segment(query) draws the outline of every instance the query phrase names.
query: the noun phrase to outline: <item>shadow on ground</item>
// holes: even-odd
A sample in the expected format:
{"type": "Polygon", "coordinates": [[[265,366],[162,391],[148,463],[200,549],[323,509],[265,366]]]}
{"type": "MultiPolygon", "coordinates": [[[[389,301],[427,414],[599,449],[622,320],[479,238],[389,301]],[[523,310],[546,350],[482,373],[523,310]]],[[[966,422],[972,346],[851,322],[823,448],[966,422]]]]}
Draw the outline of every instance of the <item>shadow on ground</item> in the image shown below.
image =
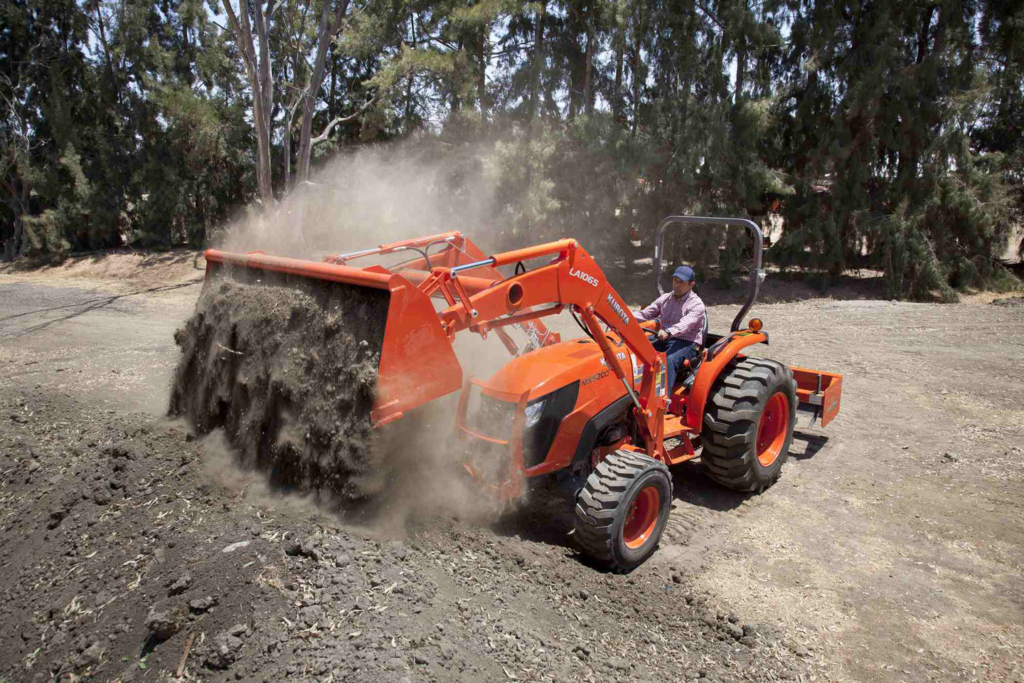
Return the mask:
{"type": "Polygon", "coordinates": [[[87,251],[70,254],[20,258],[12,263],[0,263],[0,274],[23,274],[41,271],[45,274],[45,269],[52,268],[72,269],[80,265],[100,265],[116,256],[141,256],[142,260],[137,263],[137,268],[151,268],[157,266],[173,266],[191,263],[193,270],[206,270],[199,262],[203,255],[201,250],[182,248],[159,251],[134,250],[127,248],[87,251]]]}
{"type": "Polygon", "coordinates": [[[14,319],[56,311],[71,310],[66,315],[62,315],[25,328],[18,329],[4,334],[0,334],[0,337],[18,338],[34,332],[46,329],[57,324],[109,306],[118,300],[157,292],[168,291],[201,284],[201,279],[193,282],[150,288],[128,293],[101,297],[71,304],[28,311],[0,318],[0,324],[14,319]]]}
{"type": "MultiPolygon", "coordinates": [[[[574,521],[574,503],[573,496],[546,490],[539,490],[532,493],[514,509],[500,516],[490,527],[499,536],[514,537],[563,549],[568,553],[574,550],[571,537],[574,521]]],[[[753,494],[736,492],[725,488],[710,479],[697,461],[690,461],[672,468],[674,499],[682,503],[726,513],[736,509],[753,494]]],[[[584,556],[576,553],[576,559],[586,566],[601,570],[584,556]]]]}
{"type": "Polygon", "coordinates": [[[703,465],[698,460],[691,460],[671,468],[673,480],[673,491],[675,500],[691,505],[704,508],[718,512],[727,512],[737,508],[753,494],[733,491],[724,487],[710,479],[705,472],[703,465]]]}
{"type": "Polygon", "coordinates": [[[806,460],[812,458],[828,444],[830,437],[824,435],[808,433],[797,429],[793,435],[793,441],[789,453],[789,457],[798,460],[806,460]]]}

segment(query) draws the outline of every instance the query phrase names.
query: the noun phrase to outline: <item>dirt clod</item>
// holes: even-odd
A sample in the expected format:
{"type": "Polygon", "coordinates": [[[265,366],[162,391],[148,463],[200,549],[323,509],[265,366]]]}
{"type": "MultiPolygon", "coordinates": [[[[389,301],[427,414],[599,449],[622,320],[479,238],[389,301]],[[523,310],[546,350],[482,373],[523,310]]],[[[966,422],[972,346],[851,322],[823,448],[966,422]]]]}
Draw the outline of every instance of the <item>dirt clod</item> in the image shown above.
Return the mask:
{"type": "Polygon", "coordinates": [[[84,669],[99,663],[104,651],[99,641],[95,641],[76,658],[74,664],[75,668],[79,670],[84,669]]]}
{"type": "Polygon", "coordinates": [[[148,616],[146,621],[146,625],[152,638],[158,641],[166,640],[177,633],[181,626],[178,616],[173,610],[152,610],[148,616]]]}
{"type": "Polygon", "coordinates": [[[196,614],[202,614],[208,611],[217,605],[217,601],[213,596],[208,596],[203,598],[195,599],[189,602],[189,607],[190,611],[196,614]]]}
{"type": "Polygon", "coordinates": [[[722,626],[723,630],[729,635],[738,640],[743,637],[744,634],[742,628],[733,623],[725,622],[722,626]]]}
{"type": "Polygon", "coordinates": [[[192,577],[187,571],[179,578],[168,585],[168,597],[180,595],[181,594],[188,590],[192,583],[192,577]]]}
{"type": "Polygon", "coordinates": [[[243,641],[239,638],[229,633],[224,633],[217,636],[214,640],[212,651],[206,659],[206,663],[210,668],[223,670],[230,667],[236,660],[238,653],[243,648],[243,641]]]}

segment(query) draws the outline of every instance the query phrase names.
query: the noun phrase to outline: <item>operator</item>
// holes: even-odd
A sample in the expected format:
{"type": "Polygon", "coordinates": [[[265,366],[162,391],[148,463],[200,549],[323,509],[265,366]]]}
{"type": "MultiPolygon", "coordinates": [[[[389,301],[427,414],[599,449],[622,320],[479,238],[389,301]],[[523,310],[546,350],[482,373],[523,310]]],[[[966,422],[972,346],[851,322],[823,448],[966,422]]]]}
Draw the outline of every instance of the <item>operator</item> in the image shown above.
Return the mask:
{"type": "Polygon", "coordinates": [[[705,316],[705,305],[694,290],[695,284],[694,270],[688,266],[679,266],[673,273],[672,290],[656,299],[652,304],[635,314],[637,321],[659,320],[661,328],[653,345],[657,351],[666,353],[668,380],[668,392],[672,390],[677,375],[684,362],[697,358],[703,339],[705,316]]]}

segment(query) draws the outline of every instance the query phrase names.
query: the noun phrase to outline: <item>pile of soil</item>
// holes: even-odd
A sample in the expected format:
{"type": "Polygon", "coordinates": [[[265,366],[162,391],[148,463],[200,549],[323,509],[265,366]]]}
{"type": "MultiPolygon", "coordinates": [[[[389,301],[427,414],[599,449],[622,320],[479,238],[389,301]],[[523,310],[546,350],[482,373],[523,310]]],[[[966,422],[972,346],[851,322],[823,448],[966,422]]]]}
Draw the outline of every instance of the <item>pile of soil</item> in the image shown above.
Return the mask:
{"type": "Polygon", "coordinates": [[[376,447],[370,417],[389,302],[389,292],[336,283],[221,266],[207,277],[192,317],[174,336],[182,354],[174,376],[169,411],[172,416],[184,416],[200,436],[222,427],[244,466],[268,471],[273,485],[312,492],[340,503],[362,500],[378,492],[381,486],[382,450],[376,447]]]}

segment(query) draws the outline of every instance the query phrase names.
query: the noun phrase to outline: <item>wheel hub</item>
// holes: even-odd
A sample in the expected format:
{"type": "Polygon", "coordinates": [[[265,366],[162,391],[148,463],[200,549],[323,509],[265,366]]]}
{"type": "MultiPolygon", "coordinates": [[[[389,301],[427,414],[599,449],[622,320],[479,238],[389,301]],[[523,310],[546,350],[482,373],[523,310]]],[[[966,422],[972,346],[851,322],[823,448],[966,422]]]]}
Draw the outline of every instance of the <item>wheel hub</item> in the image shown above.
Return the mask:
{"type": "Polygon", "coordinates": [[[762,466],[767,467],[774,463],[781,454],[788,432],[790,407],[785,395],[780,391],[771,396],[765,405],[759,423],[756,442],[757,459],[762,466]]]}
{"type": "Polygon", "coordinates": [[[650,538],[657,524],[661,505],[661,494],[656,486],[647,486],[640,491],[631,503],[623,527],[623,541],[628,548],[635,549],[644,545],[650,538]]]}

